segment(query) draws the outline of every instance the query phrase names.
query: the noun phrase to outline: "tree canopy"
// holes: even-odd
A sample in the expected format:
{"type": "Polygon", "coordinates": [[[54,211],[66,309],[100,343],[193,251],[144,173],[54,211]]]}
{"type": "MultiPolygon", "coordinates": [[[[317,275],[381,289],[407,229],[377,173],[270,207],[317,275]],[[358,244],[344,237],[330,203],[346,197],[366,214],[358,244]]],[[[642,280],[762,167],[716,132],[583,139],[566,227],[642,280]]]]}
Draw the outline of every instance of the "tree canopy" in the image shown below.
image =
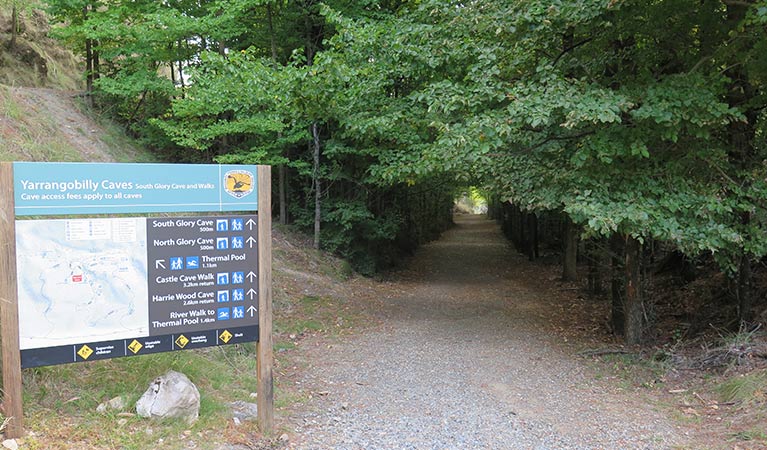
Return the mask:
{"type": "Polygon", "coordinates": [[[583,236],[662,241],[689,255],[712,253],[726,273],[738,274],[767,254],[765,112],[767,0],[497,0],[493,1],[383,0],[351,1],[277,0],[151,1],[50,0],[53,16],[69,24],[59,34],[87,53],[95,98],[116,111],[142,139],[182,159],[275,164],[285,169],[284,189],[292,191],[290,213],[297,224],[323,223],[323,244],[373,271],[388,260],[372,249],[396,242],[422,241],[447,225],[450,201],[456,189],[471,183],[530,212],[559,211],[581,227],[583,236]]]}

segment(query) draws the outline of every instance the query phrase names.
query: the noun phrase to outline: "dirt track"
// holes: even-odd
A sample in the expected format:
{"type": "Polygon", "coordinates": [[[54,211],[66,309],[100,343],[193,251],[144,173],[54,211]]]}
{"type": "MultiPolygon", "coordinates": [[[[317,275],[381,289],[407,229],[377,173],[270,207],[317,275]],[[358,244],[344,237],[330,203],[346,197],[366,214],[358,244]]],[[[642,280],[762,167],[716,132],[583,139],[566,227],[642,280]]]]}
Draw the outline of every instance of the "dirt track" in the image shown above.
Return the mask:
{"type": "Polygon", "coordinates": [[[308,367],[300,384],[314,392],[324,393],[309,404],[309,412],[297,412],[291,419],[294,432],[290,447],[305,449],[434,449],[461,448],[524,449],[671,448],[686,442],[685,436],[647,399],[631,397],[614,384],[597,378],[585,361],[562,346],[547,317],[559,307],[556,297],[547,295],[554,282],[535,275],[535,269],[510,249],[494,223],[478,216],[458,216],[457,225],[440,240],[424,247],[392,284],[400,294],[385,300],[377,314],[383,324],[309,356],[308,367]]]}

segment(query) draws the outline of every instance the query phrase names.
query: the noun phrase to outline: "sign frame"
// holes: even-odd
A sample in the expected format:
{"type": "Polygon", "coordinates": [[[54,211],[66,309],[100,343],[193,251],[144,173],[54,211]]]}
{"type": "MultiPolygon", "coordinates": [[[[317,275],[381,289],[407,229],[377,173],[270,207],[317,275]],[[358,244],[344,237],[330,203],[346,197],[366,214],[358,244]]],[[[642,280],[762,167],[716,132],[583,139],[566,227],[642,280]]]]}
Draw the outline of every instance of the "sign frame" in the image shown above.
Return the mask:
{"type": "MultiPolygon", "coordinates": [[[[51,163],[23,163],[0,162],[0,331],[2,335],[3,391],[5,414],[9,419],[5,431],[6,438],[22,437],[24,429],[20,340],[19,335],[19,316],[15,222],[17,216],[34,215],[79,215],[114,214],[127,212],[201,212],[244,211],[237,208],[239,198],[235,194],[228,200],[227,205],[218,207],[178,205],[169,200],[167,211],[160,200],[148,210],[141,210],[142,206],[124,211],[119,208],[107,207],[105,212],[96,205],[86,206],[83,210],[53,209],[31,212],[17,210],[14,176],[14,165],[50,168],[51,163]]],[[[256,170],[256,185],[247,188],[257,191],[257,205],[247,201],[242,204],[258,210],[258,269],[259,339],[257,343],[257,384],[258,426],[265,433],[273,433],[274,424],[273,353],[272,324],[272,286],[271,257],[272,251],[271,222],[271,166],[257,165],[256,170]]],[[[60,171],[68,167],[89,170],[109,169],[101,172],[123,174],[123,169],[158,166],[163,169],[179,170],[187,168],[193,171],[206,170],[217,166],[219,179],[223,170],[237,172],[237,165],[134,164],[108,163],[54,163],[60,171]]]]}

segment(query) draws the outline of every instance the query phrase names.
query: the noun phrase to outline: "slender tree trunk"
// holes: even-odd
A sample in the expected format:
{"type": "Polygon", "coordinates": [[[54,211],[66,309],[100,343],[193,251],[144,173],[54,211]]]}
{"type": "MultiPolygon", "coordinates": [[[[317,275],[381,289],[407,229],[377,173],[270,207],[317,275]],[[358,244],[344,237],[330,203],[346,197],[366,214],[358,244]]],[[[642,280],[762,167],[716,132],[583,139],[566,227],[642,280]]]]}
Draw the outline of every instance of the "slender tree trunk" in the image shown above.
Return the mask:
{"type": "Polygon", "coordinates": [[[14,1],[12,8],[12,25],[11,23],[12,28],[11,39],[9,43],[9,49],[13,50],[16,46],[17,42],[17,38],[19,30],[19,18],[18,7],[14,1]]]}
{"type": "Polygon", "coordinates": [[[530,261],[534,261],[538,255],[538,223],[536,214],[533,212],[527,214],[527,222],[529,234],[528,249],[528,257],[530,261]]]}
{"type": "Polygon", "coordinates": [[[276,63],[278,62],[277,51],[276,39],[273,24],[273,16],[272,7],[271,3],[267,3],[266,6],[268,31],[270,36],[270,43],[272,60],[276,63]]]}
{"type": "Polygon", "coordinates": [[[171,81],[174,87],[176,86],[176,78],[175,65],[173,61],[169,61],[169,64],[171,81]]]}
{"type": "Polygon", "coordinates": [[[279,201],[279,223],[285,226],[288,222],[287,215],[287,191],[286,187],[287,179],[287,168],[285,164],[281,164],[278,168],[278,179],[279,201]]]}
{"type": "MultiPolygon", "coordinates": [[[[750,74],[743,65],[734,65],[724,72],[731,81],[727,95],[729,104],[737,108],[742,108],[746,121],[734,121],[729,125],[730,149],[730,158],[738,170],[743,172],[752,170],[761,165],[761,161],[757,154],[755,143],[757,136],[756,126],[761,108],[754,107],[753,100],[758,94],[755,87],[755,83],[749,78],[750,74]]],[[[740,249],[736,287],[736,297],[739,322],[743,323],[752,320],[751,311],[753,303],[752,275],[751,260],[745,245],[740,249]]],[[[749,2],[726,2],[727,21],[734,25],[739,23],[746,18],[749,7],[749,2]]],[[[751,213],[747,210],[739,212],[739,220],[745,231],[751,222],[751,213]]],[[[747,178],[739,181],[742,192],[749,192],[752,182],[747,178]]],[[[747,194],[746,202],[752,201],[753,197],[747,194]]],[[[760,229],[757,233],[764,232],[760,229]]]]}
{"type": "Polygon", "coordinates": [[[643,304],[640,275],[641,269],[641,245],[638,240],[627,235],[625,247],[625,275],[626,279],[625,294],[625,328],[624,339],[627,344],[636,344],[640,342],[642,337],[643,321],[643,304]]]}
{"type": "Polygon", "coordinates": [[[752,272],[751,261],[748,255],[744,253],[741,257],[739,266],[736,290],[736,295],[738,303],[738,311],[740,324],[749,322],[752,318],[751,311],[753,302],[752,283],[752,272]]]}
{"type": "MultiPolygon", "coordinates": [[[[278,181],[279,217],[279,223],[283,225],[287,224],[287,191],[286,187],[287,177],[287,168],[285,163],[278,166],[278,181]]],[[[278,64],[278,59],[276,39],[273,23],[273,15],[271,3],[267,3],[266,6],[268,31],[270,36],[271,58],[276,67],[278,64]]],[[[282,133],[278,133],[278,138],[282,137],[282,133]]]]}
{"type": "Polygon", "coordinates": [[[320,165],[320,140],[317,122],[313,122],[311,128],[313,139],[313,180],[315,191],[315,206],[314,229],[314,240],[313,245],[315,249],[320,249],[321,213],[321,192],[320,165]]]}
{"type": "Polygon", "coordinates": [[[86,65],[86,84],[88,93],[92,93],[93,83],[93,60],[92,39],[85,39],[86,65]]]}
{"type": "Polygon", "coordinates": [[[562,279],[565,281],[573,281],[577,280],[577,258],[578,236],[578,228],[572,221],[568,215],[565,219],[564,240],[563,271],[562,279]]]}
{"type": "Polygon", "coordinates": [[[96,40],[92,42],[93,49],[92,47],[92,64],[93,76],[92,78],[94,82],[100,78],[100,58],[98,48],[100,42],[96,40]]]}
{"type": "Polygon", "coordinates": [[[588,289],[591,294],[598,295],[602,294],[602,272],[601,270],[603,258],[603,246],[596,241],[592,240],[588,242],[588,289]]]}
{"type": "Polygon", "coordinates": [[[611,277],[611,323],[613,331],[616,335],[623,335],[625,330],[624,296],[624,275],[622,259],[623,257],[623,242],[621,236],[615,234],[610,239],[611,277]]]}

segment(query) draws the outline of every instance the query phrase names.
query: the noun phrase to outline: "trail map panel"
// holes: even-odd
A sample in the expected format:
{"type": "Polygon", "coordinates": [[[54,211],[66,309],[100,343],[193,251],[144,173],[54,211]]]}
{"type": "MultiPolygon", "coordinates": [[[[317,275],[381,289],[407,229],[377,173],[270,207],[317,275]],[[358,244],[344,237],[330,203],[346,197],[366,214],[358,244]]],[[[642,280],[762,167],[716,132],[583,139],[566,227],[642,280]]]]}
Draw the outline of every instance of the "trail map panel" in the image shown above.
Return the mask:
{"type": "Polygon", "coordinates": [[[83,342],[100,341],[147,335],[147,271],[146,218],[101,218],[97,219],[47,220],[16,221],[17,271],[19,303],[20,347],[22,351],[30,348],[53,347],[83,342]]]}

